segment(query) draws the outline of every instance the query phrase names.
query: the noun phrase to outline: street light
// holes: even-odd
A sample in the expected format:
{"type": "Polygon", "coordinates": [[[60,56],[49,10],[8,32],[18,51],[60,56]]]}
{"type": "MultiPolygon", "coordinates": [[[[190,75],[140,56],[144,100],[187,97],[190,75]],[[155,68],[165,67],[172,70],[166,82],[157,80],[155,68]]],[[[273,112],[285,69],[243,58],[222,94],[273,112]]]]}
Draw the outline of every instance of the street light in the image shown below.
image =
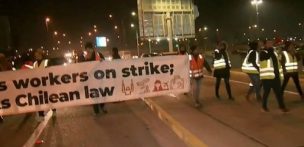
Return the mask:
{"type": "Polygon", "coordinates": [[[50,22],[50,18],[48,17],[46,17],[45,21],[48,22],[50,22]]]}
{"type": "Polygon", "coordinates": [[[208,29],[209,28],[205,26],[204,29],[204,31],[207,31],[208,29]]]}
{"type": "Polygon", "coordinates": [[[48,33],[48,23],[50,22],[50,18],[48,17],[46,17],[45,20],[46,28],[48,33]]]}
{"type": "Polygon", "coordinates": [[[115,24],[114,29],[117,30],[118,28],[117,24],[116,26],[115,24]]]}
{"type": "Polygon", "coordinates": [[[136,27],[135,26],[132,22],[130,26],[132,27],[130,28],[132,28],[136,27]]]}
{"type": "Polygon", "coordinates": [[[57,36],[58,34],[58,32],[56,31],[54,31],[54,35],[57,36]]]}
{"type": "Polygon", "coordinates": [[[251,3],[251,4],[255,6],[256,10],[256,23],[258,27],[259,25],[259,5],[263,3],[263,0],[252,0],[251,3]]]}
{"type": "Polygon", "coordinates": [[[132,16],[136,16],[136,12],[133,11],[131,14],[132,16]]]}

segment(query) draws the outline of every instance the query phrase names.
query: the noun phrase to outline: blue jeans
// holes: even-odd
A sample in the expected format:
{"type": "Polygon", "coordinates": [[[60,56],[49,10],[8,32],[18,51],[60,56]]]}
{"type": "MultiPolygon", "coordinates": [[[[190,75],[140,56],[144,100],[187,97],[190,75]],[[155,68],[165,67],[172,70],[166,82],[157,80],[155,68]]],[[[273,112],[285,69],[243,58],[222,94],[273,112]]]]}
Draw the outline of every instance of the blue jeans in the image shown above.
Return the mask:
{"type": "Polygon", "coordinates": [[[198,104],[200,103],[199,100],[200,91],[201,87],[201,79],[203,78],[195,78],[191,79],[192,81],[192,93],[194,100],[195,103],[198,104]]]}
{"type": "Polygon", "coordinates": [[[254,90],[256,94],[256,98],[259,100],[261,100],[261,93],[260,93],[262,85],[261,83],[259,74],[248,74],[249,78],[250,78],[251,82],[253,85],[253,86],[249,88],[247,95],[248,96],[250,96],[251,95],[254,90]]]}

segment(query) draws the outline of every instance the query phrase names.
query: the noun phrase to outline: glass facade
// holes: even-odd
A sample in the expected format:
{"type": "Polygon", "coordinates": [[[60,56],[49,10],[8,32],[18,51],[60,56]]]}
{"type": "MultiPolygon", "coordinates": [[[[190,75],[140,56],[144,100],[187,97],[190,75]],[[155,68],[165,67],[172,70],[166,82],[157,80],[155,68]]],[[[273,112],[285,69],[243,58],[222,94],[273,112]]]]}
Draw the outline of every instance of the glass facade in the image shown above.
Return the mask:
{"type": "Polygon", "coordinates": [[[168,21],[171,21],[172,25],[172,36],[176,38],[195,38],[195,25],[194,6],[192,0],[138,0],[138,4],[140,32],[140,36],[147,39],[152,38],[167,38],[168,34],[168,21]],[[167,17],[167,13],[170,13],[170,18],[167,17]]]}

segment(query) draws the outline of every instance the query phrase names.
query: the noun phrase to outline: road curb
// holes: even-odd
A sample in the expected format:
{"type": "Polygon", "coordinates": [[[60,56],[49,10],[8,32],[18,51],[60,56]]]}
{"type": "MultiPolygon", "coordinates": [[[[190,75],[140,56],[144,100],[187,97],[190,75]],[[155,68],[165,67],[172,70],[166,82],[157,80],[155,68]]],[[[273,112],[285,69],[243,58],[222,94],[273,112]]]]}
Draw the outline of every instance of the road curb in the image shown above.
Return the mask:
{"type": "Polygon", "coordinates": [[[51,117],[52,117],[53,113],[53,112],[51,109],[47,114],[44,119],[44,121],[42,121],[34,131],[30,137],[27,141],[23,146],[24,147],[33,147],[43,131],[51,117]]]}
{"type": "Polygon", "coordinates": [[[156,113],[160,120],[162,120],[177,136],[183,141],[184,141],[187,146],[192,147],[206,147],[208,146],[204,143],[197,137],[188,130],[181,125],[181,124],[165,111],[157,104],[153,101],[150,99],[144,99],[143,97],[143,100],[149,107],[152,111],[156,113]]]}

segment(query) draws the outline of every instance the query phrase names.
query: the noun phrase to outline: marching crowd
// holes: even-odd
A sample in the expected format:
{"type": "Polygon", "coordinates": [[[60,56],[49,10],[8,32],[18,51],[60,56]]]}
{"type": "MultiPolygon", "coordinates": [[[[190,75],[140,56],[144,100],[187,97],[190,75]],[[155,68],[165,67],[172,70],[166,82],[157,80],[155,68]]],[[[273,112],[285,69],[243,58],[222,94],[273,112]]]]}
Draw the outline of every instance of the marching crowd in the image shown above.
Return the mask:
{"type": "MultiPolygon", "coordinates": [[[[264,112],[269,112],[268,105],[268,100],[271,89],[273,89],[276,98],[280,109],[283,112],[289,112],[284,102],[284,91],[289,80],[291,77],[293,79],[300,96],[303,101],[304,97],[301,87],[299,77],[299,62],[302,58],[296,50],[296,44],[291,41],[286,41],[283,46],[274,46],[272,40],[266,40],[264,41],[254,41],[249,43],[249,49],[242,65],[242,71],[248,75],[251,82],[246,98],[248,100],[250,99],[250,95],[255,91],[257,101],[261,102],[262,110],[264,112]],[[261,94],[261,90],[263,87],[263,94],[261,94]]],[[[225,41],[219,43],[217,47],[214,51],[213,65],[214,69],[213,74],[216,80],[215,89],[215,98],[221,99],[219,91],[221,79],[224,79],[229,99],[233,101],[234,98],[231,92],[230,80],[231,61],[228,52],[228,45],[225,41]]],[[[201,104],[199,100],[200,87],[200,83],[203,77],[203,70],[204,66],[211,74],[211,69],[207,61],[203,55],[198,53],[197,46],[191,47],[189,56],[190,60],[190,74],[192,86],[192,93],[195,103],[195,107],[201,107],[201,104]]]]}
{"type": "MultiPolygon", "coordinates": [[[[290,78],[292,78],[302,100],[304,100],[304,96],[301,87],[299,77],[299,62],[301,58],[299,54],[296,52],[295,43],[290,41],[286,41],[283,47],[275,47],[272,40],[265,40],[264,42],[260,41],[254,41],[249,43],[249,49],[242,65],[242,71],[247,74],[251,82],[250,87],[246,96],[249,101],[251,93],[255,92],[257,101],[261,102],[263,112],[269,112],[267,103],[271,89],[273,89],[276,98],[280,109],[282,112],[286,112],[290,111],[286,107],[284,101],[284,91],[290,78]],[[263,87],[263,94],[261,94],[261,90],[263,87]]],[[[219,43],[214,51],[213,66],[214,70],[213,75],[215,78],[215,97],[220,100],[221,98],[219,91],[222,78],[224,81],[228,97],[231,101],[235,100],[231,92],[230,79],[231,61],[228,52],[228,44],[224,41],[219,43]]],[[[201,82],[203,78],[203,68],[206,68],[209,73],[213,73],[211,67],[203,55],[199,53],[197,46],[191,46],[189,55],[190,65],[190,75],[192,86],[192,95],[194,99],[195,105],[197,108],[201,107],[201,103],[199,99],[201,90],[201,82]]],[[[43,50],[41,49],[36,49],[31,56],[29,53],[22,55],[18,63],[14,66],[12,66],[12,62],[8,61],[4,54],[0,53],[0,71],[18,70],[22,70],[40,68],[46,68],[50,66],[61,65],[54,62],[52,62],[47,59],[43,50]]],[[[84,50],[77,55],[77,62],[97,61],[101,61],[105,60],[104,56],[94,48],[93,43],[87,43],[84,50]]],[[[94,104],[93,109],[95,114],[99,114],[101,112],[106,113],[105,104],[94,104]]],[[[112,59],[120,59],[117,48],[112,48],[112,59]]],[[[43,111],[39,111],[36,117],[38,121],[43,121],[45,112],[43,111]]],[[[180,50],[180,54],[185,55],[187,51],[183,45],[180,50]]],[[[53,114],[56,115],[56,110],[53,108],[53,114]]],[[[0,122],[4,121],[1,115],[0,122]]]]}

